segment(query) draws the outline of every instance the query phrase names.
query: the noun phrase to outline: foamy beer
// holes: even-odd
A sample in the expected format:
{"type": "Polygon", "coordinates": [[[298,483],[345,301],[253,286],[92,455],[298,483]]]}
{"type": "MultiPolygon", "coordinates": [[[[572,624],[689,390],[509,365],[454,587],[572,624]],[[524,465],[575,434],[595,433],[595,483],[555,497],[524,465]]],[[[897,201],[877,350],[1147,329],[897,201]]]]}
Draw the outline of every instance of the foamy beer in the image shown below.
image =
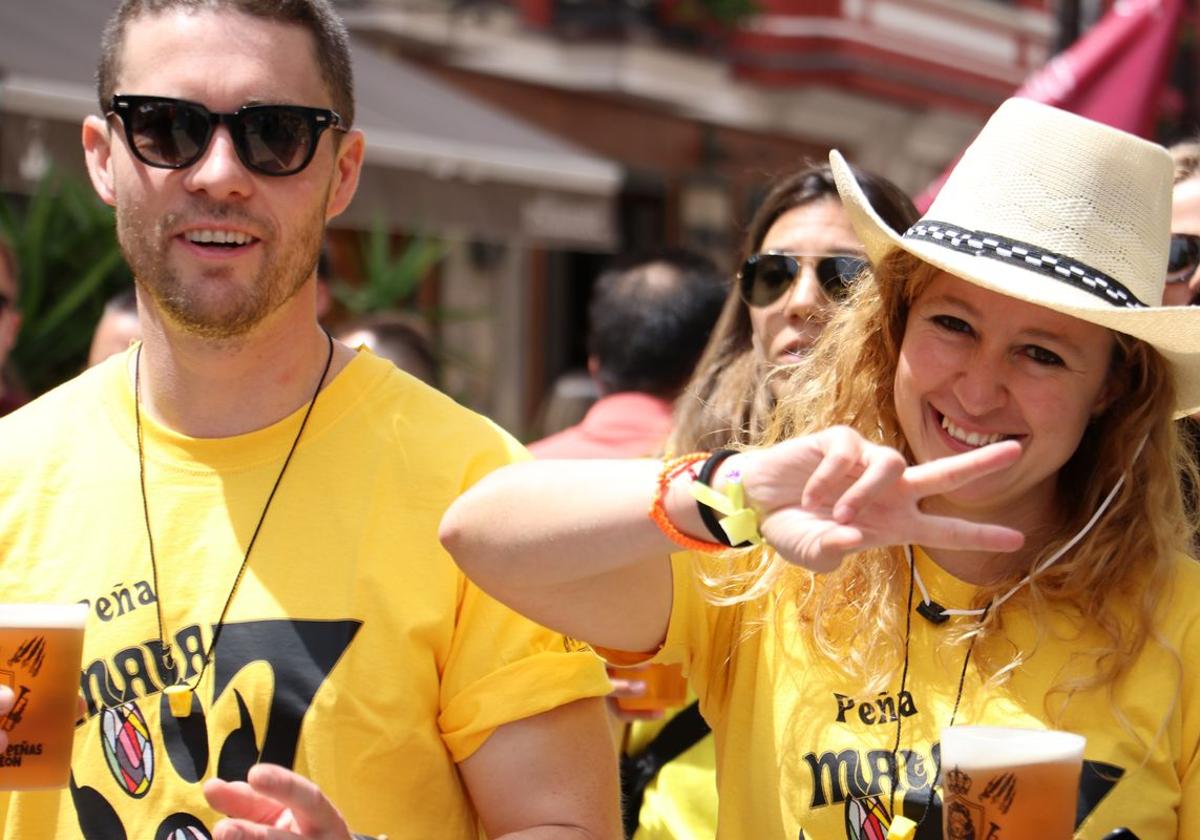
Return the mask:
{"type": "Polygon", "coordinates": [[[16,702],[8,715],[0,718],[0,727],[8,737],[8,747],[0,756],[0,788],[9,790],[65,787],[68,781],[79,691],[84,626],[87,613],[87,605],[20,604],[0,606],[0,682],[12,689],[16,702]]]}
{"type": "Polygon", "coordinates": [[[1005,840],[1072,840],[1085,738],[1069,732],[993,727],[964,726],[945,728],[941,734],[941,763],[943,840],[962,840],[1001,837],[1005,840]]]}

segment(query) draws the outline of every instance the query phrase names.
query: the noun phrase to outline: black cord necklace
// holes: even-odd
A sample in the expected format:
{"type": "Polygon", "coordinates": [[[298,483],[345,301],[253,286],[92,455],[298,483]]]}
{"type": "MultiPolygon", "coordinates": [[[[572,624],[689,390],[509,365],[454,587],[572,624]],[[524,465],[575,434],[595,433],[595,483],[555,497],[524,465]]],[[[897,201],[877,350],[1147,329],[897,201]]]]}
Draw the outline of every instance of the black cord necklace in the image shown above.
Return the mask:
{"type": "MultiPolygon", "coordinates": [[[[905,649],[900,684],[901,697],[906,689],[910,658],[912,615],[914,611],[914,583],[917,577],[915,557],[909,547],[910,578],[908,589],[905,632],[905,649]]],[[[947,727],[955,724],[964,688],[966,674],[978,634],[973,634],[971,638],[964,656],[958,682],[953,708],[947,727]]],[[[897,713],[896,724],[896,735],[891,764],[892,780],[891,802],[894,822],[896,817],[895,806],[895,797],[899,782],[899,770],[898,755],[901,743],[903,715],[897,713]]],[[[934,772],[930,779],[929,791],[920,817],[915,826],[920,827],[928,816],[935,793],[935,786],[940,773],[940,750],[934,761],[934,772]]],[[[982,624],[991,608],[991,604],[982,610],[978,620],[982,624]]]]}
{"type": "Polygon", "coordinates": [[[251,536],[238,571],[214,629],[212,638],[201,661],[201,667],[194,681],[190,683],[177,671],[170,644],[166,637],[160,585],[146,491],[144,446],[140,407],[140,358],[142,346],[139,342],[135,357],[135,419],[141,496],[153,577],[162,663],[167,672],[176,671],[177,683],[164,688],[173,717],[187,717],[191,713],[194,691],[199,684],[210,662],[226,619],[228,611],[245,574],[251,553],[274,497],[300,440],[331,366],[334,347],[332,336],[322,328],[328,341],[328,353],[323,372],[318,381],[299,427],[268,496],[251,536]]]}

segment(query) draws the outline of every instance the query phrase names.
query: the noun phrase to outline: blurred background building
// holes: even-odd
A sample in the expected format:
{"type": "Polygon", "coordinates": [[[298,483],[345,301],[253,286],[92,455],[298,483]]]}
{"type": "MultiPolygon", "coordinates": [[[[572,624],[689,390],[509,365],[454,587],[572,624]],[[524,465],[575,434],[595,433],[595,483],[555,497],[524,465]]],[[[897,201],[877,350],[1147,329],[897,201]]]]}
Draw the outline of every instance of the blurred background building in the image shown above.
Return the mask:
{"type": "MultiPolygon", "coordinates": [[[[734,263],[742,226],[772,178],[835,148],[917,194],[966,146],[992,109],[1114,6],[1154,0],[344,0],[338,4],[354,35],[360,127],[368,133],[367,165],[358,197],[331,235],[330,252],[334,277],[351,286],[375,282],[360,244],[372,229],[392,240],[399,268],[413,243],[437,241],[436,258],[418,263],[424,279],[410,298],[392,304],[426,313],[442,360],[441,383],[447,391],[523,435],[554,378],[583,363],[584,320],[591,281],[612,254],[668,244],[700,249],[728,268],[734,263]]],[[[107,0],[5,0],[0,6],[0,189],[21,205],[51,167],[82,176],[78,120],[96,110],[92,81],[100,28],[112,4],[107,0]]],[[[1158,139],[1168,141],[1197,126],[1191,9],[1178,33],[1171,81],[1157,92],[1158,139]]]]}

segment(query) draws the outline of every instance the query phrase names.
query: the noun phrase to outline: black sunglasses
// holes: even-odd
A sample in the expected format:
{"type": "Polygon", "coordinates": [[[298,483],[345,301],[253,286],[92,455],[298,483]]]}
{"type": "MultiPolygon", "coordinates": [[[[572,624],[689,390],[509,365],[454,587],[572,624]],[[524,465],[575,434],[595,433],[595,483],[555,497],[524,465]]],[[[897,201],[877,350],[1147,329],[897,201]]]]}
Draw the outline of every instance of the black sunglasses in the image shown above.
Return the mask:
{"type": "Polygon", "coordinates": [[[231,113],[213,113],[201,104],[172,98],[131,95],[114,95],[108,115],[117,115],[123,124],[130,149],[139,160],[154,168],[180,169],[190,166],[203,157],[218,124],[227,126],[239,159],[249,169],[268,176],[283,176],[298,173],[311,162],[321,133],[327,128],[340,131],[348,130],[339,115],[332,110],[293,105],[246,105],[231,113]]]}
{"type": "Polygon", "coordinates": [[[1172,233],[1170,239],[1166,283],[1170,284],[1188,282],[1200,263],[1200,236],[1192,234],[1172,233]]]}
{"type": "Polygon", "coordinates": [[[750,306],[759,307],[769,306],[790,290],[800,272],[803,258],[815,260],[816,275],[824,292],[831,300],[838,301],[845,298],[855,278],[868,264],[865,258],[854,255],[798,255],[778,253],[759,253],[747,257],[738,275],[739,292],[743,300],[750,306]]]}

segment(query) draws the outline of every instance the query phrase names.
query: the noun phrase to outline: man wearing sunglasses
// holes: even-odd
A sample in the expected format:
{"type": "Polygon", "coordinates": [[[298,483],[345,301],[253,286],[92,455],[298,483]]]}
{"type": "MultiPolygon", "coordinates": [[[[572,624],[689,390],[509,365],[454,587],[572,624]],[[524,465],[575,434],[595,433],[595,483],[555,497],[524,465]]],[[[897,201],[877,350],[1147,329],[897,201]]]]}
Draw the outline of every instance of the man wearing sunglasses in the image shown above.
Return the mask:
{"type": "Polygon", "coordinates": [[[614,754],[602,710],[609,683],[592,653],[515,615],[467,583],[436,540],[438,521],[452,499],[486,472],[524,453],[505,433],[378,358],[333,341],[316,322],[315,269],[326,223],[349,205],[360,173],[365,139],[355,129],[347,35],[326,0],[123,0],[105,32],[98,78],[101,114],[85,120],[82,143],[94,188],[115,210],[119,239],[136,280],[143,340],[5,420],[0,431],[0,584],[7,600],[82,602],[90,607],[80,685],[86,712],[78,723],[68,790],[0,796],[0,836],[50,838],[337,838],[361,835],[424,838],[606,838],[619,833],[614,754]]]}

